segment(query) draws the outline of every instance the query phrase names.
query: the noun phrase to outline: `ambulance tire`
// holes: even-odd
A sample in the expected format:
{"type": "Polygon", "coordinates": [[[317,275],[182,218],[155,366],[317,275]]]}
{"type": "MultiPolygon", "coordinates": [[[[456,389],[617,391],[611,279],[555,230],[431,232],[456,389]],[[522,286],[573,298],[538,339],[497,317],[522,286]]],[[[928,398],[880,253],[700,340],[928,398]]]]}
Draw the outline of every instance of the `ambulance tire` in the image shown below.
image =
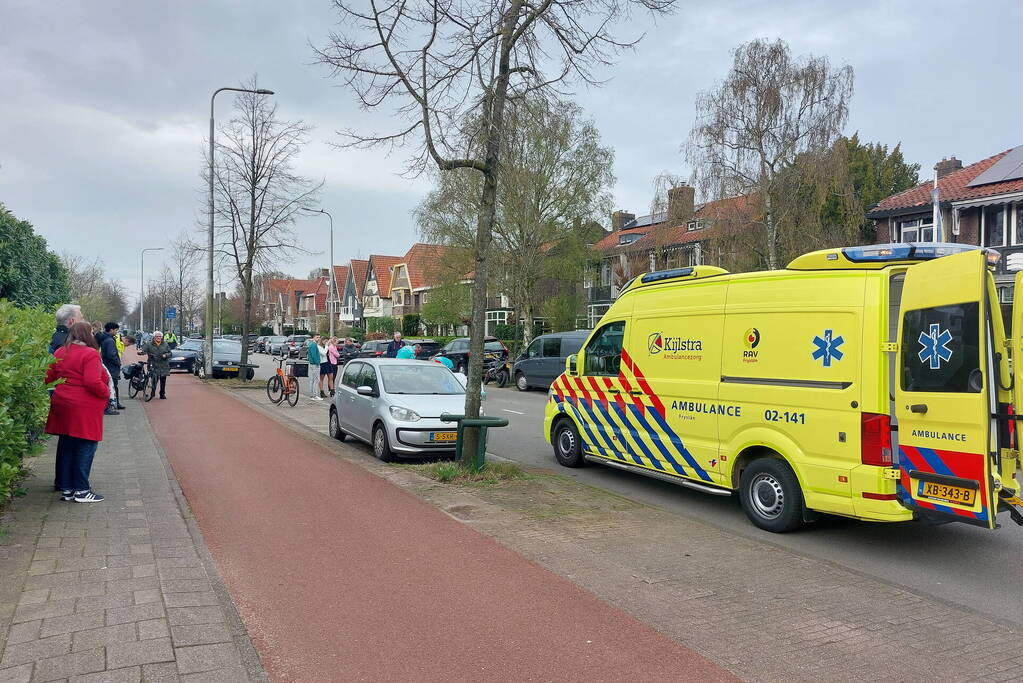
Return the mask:
{"type": "Polygon", "coordinates": [[[562,466],[576,468],[584,466],[586,462],[583,456],[580,437],[578,431],[572,421],[567,418],[563,418],[554,426],[552,442],[555,455],[557,460],[562,466]]]}
{"type": "Polygon", "coordinates": [[[742,472],[739,491],[741,504],[750,521],[760,528],[771,532],[782,533],[794,530],[803,525],[803,499],[801,489],[797,478],[786,462],[778,458],[765,457],[753,461],[742,472]]]}

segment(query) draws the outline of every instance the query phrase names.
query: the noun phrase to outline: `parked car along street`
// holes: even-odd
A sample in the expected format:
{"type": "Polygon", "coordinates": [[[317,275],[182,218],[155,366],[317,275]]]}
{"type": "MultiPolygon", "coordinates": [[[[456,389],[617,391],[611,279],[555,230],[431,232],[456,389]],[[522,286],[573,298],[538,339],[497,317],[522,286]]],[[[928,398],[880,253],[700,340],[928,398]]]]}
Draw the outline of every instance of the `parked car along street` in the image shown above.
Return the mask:
{"type": "MultiPolygon", "coordinates": [[[[469,343],[469,337],[452,339],[448,344],[435,355],[444,356],[451,360],[456,371],[464,374],[468,373],[469,343]]],[[[497,337],[487,336],[484,341],[484,355],[491,354],[507,361],[509,354],[509,350],[497,337]]]]}
{"type": "Polygon", "coordinates": [[[307,354],[307,348],[306,343],[311,337],[311,335],[303,335],[292,335],[287,338],[286,347],[289,357],[296,358],[305,358],[307,354]]]}
{"type": "Polygon", "coordinates": [[[439,418],[442,413],[459,413],[464,409],[465,391],[463,385],[450,370],[438,364],[412,360],[382,359],[355,359],[346,365],[336,384],[336,392],[328,415],[330,435],[341,441],[350,436],[371,444],[375,457],[388,462],[396,456],[424,456],[449,455],[454,451],[456,435],[455,424],[442,422],[439,418]]]}
{"type": "Polygon", "coordinates": [[[382,357],[386,351],[389,341],[390,340],[371,340],[363,343],[356,358],[369,358],[382,357]]]}
{"type": "Polygon", "coordinates": [[[193,372],[196,357],[202,352],[202,340],[188,339],[180,344],[175,348],[169,362],[170,370],[180,370],[186,372],[193,372]]]}
{"type": "Polygon", "coordinates": [[[428,360],[437,355],[441,348],[441,344],[432,339],[414,338],[403,339],[405,346],[409,346],[420,345],[420,352],[416,355],[416,359],[421,360],[428,360]]]}
{"type": "MultiPolygon", "coordinates": [[[[213,378],[222,377],[240,377],[241,349],[241,342],[225,339],[214,339],[213,344],[212,367],[212,374],[213,378]]],[[[193,374],[202,377],[205,373],[205,344],[203,350],[195,357],[193,374]]],[[[254,375],[254,368],[246,368],[247,379],[252,379],[254,375]]]]}
{"type": "Polygon", "coordinates": [[[515,361],[513,368],[513,376],[517,388],[523,392],[533,388],[549,388],[556,378],[564,372],[566,359],[579,351],[589,334],[589,330],[576,330],[576,331],[553,333],[539,336],[532,340],[525,350],[515,361]]]}
{"type": "Polygon", "coordinates": [[[279,335],[281,336],[271,336],[267,338],[263,345],[263,352],[273,355],[284,355],[288,339],[287,336],[279,335]]]}

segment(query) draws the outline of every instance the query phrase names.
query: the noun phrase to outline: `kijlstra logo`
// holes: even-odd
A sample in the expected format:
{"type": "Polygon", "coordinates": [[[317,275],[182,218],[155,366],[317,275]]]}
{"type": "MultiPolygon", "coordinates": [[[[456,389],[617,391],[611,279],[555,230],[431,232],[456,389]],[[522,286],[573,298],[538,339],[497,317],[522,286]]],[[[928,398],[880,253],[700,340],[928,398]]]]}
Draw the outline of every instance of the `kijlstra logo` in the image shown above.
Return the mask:
{"type": "Polygon", "coordinates": [[[658,354],[663,350],[663,339],[661,333],[652,333],[648,339],[648,352],[653,355],[658,354]]]}

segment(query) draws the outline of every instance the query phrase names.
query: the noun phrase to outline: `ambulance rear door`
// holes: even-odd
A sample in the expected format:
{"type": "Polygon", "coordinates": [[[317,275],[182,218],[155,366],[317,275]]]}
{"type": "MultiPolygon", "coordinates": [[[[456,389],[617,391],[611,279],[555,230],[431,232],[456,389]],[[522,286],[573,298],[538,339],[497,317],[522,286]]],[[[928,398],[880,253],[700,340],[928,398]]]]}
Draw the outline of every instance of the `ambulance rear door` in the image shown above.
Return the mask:
{"type": "Polygon", "coordinates": [[[897,494],[901,503],[933,521],[961,521],[989,528],[995,528],[995,495],[992,477],[992,416],[996,408],[989,303],[986,296],[987,262],[985,251],[979,249],[936,259],[910,267],[906,273],[900,310],[899,355],[895,402],[899,433],[897,494]]]}

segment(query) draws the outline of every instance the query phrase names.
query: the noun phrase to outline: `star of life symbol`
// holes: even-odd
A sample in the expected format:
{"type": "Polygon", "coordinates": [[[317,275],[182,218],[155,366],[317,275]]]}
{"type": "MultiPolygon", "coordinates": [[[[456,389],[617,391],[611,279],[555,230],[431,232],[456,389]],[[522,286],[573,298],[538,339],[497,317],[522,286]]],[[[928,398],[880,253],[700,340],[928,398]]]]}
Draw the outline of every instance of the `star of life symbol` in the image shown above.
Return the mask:
{"type": "Polygon", "coordinates": [[[833,338],[833,330],[828,329],[824,331],[823,337],[819,336],[815,336],[811,343],[816,347],[812,354],[813,360],[822,360],[824,367],[830,367],[833,360],[838,361],[843,358],[844,353],[837,348],[844,343],[844,338],[840,335],[833,338]]]}
{"type": "Polygon", "coordinates": [[[935,370],[940,369],[942,361],[949,361],[952,355],[952,351],[947,345],[954,339],[948,329],[942,330],[939,323],[931,323],[928,332],[921,331],[918,341],[922,347],[918,355],[921,363],[929,363],[929,368],[935,370]]]}

